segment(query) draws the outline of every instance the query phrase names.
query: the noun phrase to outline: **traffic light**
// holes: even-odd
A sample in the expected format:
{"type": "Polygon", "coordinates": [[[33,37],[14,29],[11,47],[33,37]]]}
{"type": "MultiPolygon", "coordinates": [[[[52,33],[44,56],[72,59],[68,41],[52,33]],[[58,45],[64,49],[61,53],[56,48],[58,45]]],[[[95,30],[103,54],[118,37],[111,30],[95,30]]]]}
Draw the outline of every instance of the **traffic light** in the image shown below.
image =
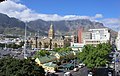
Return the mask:
{"type": "Polygon", "coordinates": [[[0,0],[0,2],[7,1],[5,0],[0,0]]]}

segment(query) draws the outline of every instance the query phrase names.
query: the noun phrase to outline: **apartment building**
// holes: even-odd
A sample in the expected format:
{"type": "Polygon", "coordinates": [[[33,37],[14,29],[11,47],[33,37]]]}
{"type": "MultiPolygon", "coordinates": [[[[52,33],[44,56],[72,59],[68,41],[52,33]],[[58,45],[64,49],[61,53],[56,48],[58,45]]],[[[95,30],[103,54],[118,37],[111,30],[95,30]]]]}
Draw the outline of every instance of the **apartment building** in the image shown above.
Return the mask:
{"type": "Polygon", "coordinates": [[[115,42],[116,44],[117,51],[118,50],[120,50],[120,32],[119,30],[118,35],[115,42]]]}
{"type": "Polygon", "coordinates": [[[108,28],[102,28],[98,29],[89,29],[86,33],[85,31],[84,38],[84,42],[85,44],[89,44],[96,45],[102,43],[108,43],[110,40],[110,33],[108,28]]]}

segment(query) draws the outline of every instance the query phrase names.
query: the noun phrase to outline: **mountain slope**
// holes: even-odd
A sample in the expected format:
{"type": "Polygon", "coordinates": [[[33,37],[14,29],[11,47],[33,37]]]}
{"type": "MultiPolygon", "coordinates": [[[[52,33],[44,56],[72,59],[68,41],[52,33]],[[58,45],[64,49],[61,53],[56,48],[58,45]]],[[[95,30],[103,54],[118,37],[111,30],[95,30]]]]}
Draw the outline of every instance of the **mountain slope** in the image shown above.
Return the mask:
{"type": "MultiPolygon", "coordinates": [[[[28,29],[27,27],[28,33],[34,33],[34,34],[39,31],[39,34],[42,35],[47,35],[49,28],[51,24],[51,22],[54,26],[55,31],[56,35],[66,35],[77,34],[77,31],[81,26],[84,27],[85,30],[87,30],[91,28],[104,28],[104,25],[101,23],[97,22],[93,22],[89,20],[85,19],[71,20],[54,21],[46,21],[39,19],[37,20],[28,22],[27,25],[28,23],[28,29]]],[[[0,34],[13,34],[20,35],[24,35],[24,33],[25,23],[15,18],[11,18],[4,14],[0,13],[0,34]]],[[[114,31],[110,29],[113,36],[115,37],[117,33],[114,31]]]]}
{"type": "Polygon", "coordinates": [[[4,14],[1,14],[0,12],[0,33],[10,33],[11,34],[10,30],[11,31],[14,31],[14,34],[16,32],[17,33],[16,29],[17,31],[19,27],[19,31],[20,30],[24,29],[25,25],[24,22],[21,21],[15,18],[11,18],[4,14]]]}
{"type": "Polygon", "coordinates": [[[38,19],[40,20],[32,21],[31,21],[27,24],[30,26],[28,27],[37,31],[42,31],[47,33],[47,31],[48,31],[51,24],[51,22],[54,26],[54,27],[56,34],[69,34],[67,35],[72,34],[76,34],[78,29],[82,26],[82,28],[83,26],[85,30],[87,30],[91,28],[104,28],[103,24],[98,22],[91,22],[90,20],[84,19],[73,20],[69,20],[55,21],[45,21],[38,19]]]}

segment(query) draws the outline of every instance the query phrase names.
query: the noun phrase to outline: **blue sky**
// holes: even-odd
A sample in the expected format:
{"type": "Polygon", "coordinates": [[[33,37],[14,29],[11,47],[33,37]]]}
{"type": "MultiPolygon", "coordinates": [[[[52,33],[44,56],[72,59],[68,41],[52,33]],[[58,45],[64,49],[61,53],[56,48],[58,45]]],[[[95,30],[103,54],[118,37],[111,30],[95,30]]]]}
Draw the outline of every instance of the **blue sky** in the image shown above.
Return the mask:
{"type": "Polygon", "coordinates": [[[92,21],[96,21],[100,22],[104,24],[104,26],[111,28],[115,30],[119,30],[117,29],[120,28],[120,0],[7,0],[7,1],[0,3],[0,13],[2,13],[6,14],[10,17],[14,17],[23,21],[31,21],[35,20],[40,19],[47,21],[52,21],[67,20],[84,19],[88,19],[92,21]]]}
{"type": "Polygon", "coordinates": [[[24,4],[30,8],[34,10],[39,13],[52,14],[67,15],[87,15],[92,16],[98,13],[102,14],[105,18],[114,18],[118,17],[116,18],[120,17],[120,0],[28,0],[30,1],[26,0],[21,0],[21,3],[24,4]]]}

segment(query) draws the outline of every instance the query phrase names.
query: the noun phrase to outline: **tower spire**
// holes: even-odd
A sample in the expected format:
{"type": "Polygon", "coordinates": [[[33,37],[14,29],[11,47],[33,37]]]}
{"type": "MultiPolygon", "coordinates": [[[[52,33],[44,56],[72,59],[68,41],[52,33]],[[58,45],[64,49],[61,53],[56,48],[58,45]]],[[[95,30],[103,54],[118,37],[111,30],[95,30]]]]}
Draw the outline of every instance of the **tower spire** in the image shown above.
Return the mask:
{"type": "Polygon", "coordinates": [[[51,39],[55,38],[54,37],[54,28],[52,23],[51,22],[50,28],[48,33],[48,37],[51,39]]]}
{"type": "Polygon", "coordinates": [[[54,30],[53,29],[53,24],[51,22],[50,29],[54,30]]]}

